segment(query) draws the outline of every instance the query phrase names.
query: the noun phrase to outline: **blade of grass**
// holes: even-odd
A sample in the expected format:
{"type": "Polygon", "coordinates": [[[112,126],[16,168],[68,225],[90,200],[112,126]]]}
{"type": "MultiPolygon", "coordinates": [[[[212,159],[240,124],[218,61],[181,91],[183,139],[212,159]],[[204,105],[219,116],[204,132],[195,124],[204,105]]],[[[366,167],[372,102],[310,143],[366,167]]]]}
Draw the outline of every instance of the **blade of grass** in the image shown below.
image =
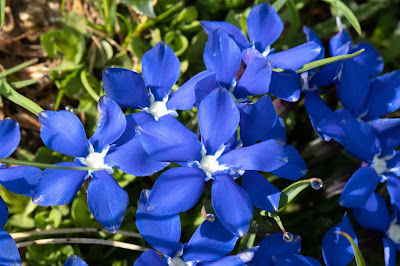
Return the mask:
{"type": "Polygon", "coordinates": [[[31,60],[30,60],[18,65],[6,70],[6,71],[0,73],[0,79],[5,77],[9,75],[27,67],[37,62],[39,60],[36,58],[31,60]]]}

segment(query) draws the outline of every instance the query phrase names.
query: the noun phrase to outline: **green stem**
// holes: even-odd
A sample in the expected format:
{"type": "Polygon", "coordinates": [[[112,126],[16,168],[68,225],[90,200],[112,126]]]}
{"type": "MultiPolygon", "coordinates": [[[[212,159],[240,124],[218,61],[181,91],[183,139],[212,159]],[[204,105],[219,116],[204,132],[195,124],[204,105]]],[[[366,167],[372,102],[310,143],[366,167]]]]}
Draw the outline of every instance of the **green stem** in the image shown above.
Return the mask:
{"type": "Polygon", "coordinates": [[[65,91],[63,90],[65,89],[60,89],[57,96],[56,102],[54,106],[54,111],[58,111],[59,107],[61,103],[61,101],[65,91]]]}
{"type": "Polygon", "coordinates": [[[50,168],[55,169],[74,170],[88,171],[91,170],[95,171],[96,170],[105,170],[100,168],[82,167],[69,167],[56,165],[44,163],[32,162],[19,160],[11,159],[0,158],[0,162],[8,164],[12,164],[24,166],[31,166],[43,169],[50,168]]]}
{"type": "Polygon", "coordinates": [[[29,86],[35,84],[39,82],[39,80],[35,79],[30,79],[26,80],[13,82],[10,84],[13,89],[17,89],[29,86]]]}
{"type": "Polygon", "coordinates": [[[0,79],[5,77],[20,70],[29,66],[37,62],[39,60],[36,58],[31,60],[30,60],[18,65],[6,70],[6,71],[0,73],[0,79]]]}
{"type": "Polygon", "coordinates": [[[91,96],[97,103],[100,97],[97,94],[93,89],[90,84],[87,78],[87,75],[85,71],[82,71],[80,75],[81,80],[84,87],[90,96],[91,96]]]}

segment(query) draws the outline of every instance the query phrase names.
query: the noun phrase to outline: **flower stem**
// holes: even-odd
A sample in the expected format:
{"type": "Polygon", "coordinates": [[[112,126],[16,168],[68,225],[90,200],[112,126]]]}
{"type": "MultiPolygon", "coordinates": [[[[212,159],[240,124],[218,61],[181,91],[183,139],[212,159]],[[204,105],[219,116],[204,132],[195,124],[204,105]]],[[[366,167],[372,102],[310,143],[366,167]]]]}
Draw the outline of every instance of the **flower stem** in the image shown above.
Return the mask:
{"type": "Polygon", "coordinates": [[[55,169],[74,170],[79,170],[83,171],[94,170],[92,171],[99,170],[105,170],[100,168],[82,167],[71,167],[56,165],[51,164],[34,162],[26,161],[11,159],[0,158],[0,162],[10,164],[12,164],[24,166],[31,166],[43,169],[50,168],[55,169]]]}

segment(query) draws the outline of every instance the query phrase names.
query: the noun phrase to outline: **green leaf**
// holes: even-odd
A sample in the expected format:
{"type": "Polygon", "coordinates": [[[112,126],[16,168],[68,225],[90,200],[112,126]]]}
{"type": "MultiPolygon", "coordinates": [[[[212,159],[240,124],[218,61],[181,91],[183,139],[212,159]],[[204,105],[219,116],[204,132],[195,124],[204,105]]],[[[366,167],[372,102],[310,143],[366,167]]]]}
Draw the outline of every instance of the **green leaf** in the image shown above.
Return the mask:
{"type": "Polygon", "coordinates": [[[275,9],[277,13],[285,4],[287,0],[276,0],[272,5],[275,9]]]}
{"type": "Polygon", "coordinates": [[[196,20],[198,16],[198,12],[195,6],[190,6],[188,7],[183,9],[179,14],[177,18],[177,22],[191,23],[192,21],[196,20]]]}
{"type": "Polygon", "coordinates": [[[166,42],[174,51],[177,56],[181,56],[187,49],[189,46],[189,42],[187,38],[183,35],[176,32],[169,31],[164,37],[164,38],[166,42]]]}
{"type": "Polygon", "coordinates": [[[302,180],[298,181],[285,188],[282,192],[280,199],[279,205],[279,209],[283,207],[289,203],[301,192],[309,186],[311,185],[311,183],[316,181],[321,183],[322,184],[321,180],[317,178],[310,178],[312,179],[302,180]]]}
{"type": "Polygon", "coordinates": [[[39,80],[35,79],[30,79],[26,80],[13,82],[10,84],[13,89],[17,89],[29,86],[35,84],[39,82],[39,80]]]}
{"type": "Polygon", "coordinates": [[[4,21],[5,15],[5,4],[6,0],[0,0],[0,28],[1,30],[4,21]]]}
{"type": "Polygon", "coordinates": [[[12,218],[8,219],[8,223],[13,226],[18,228],[29,229],[36,227],[35,226],[35,224],[34,219],[25,214],[17,214],[12,216],[10,217],[12,218]]]}
{"type": "Polygon", "coordinates": [[[90,218],[90,211],[88,208],[86,203],[80,198],[75,198],[72,204],[71,214],[73,219],[77,222],[80,226],[89,227],[93,225],[93,221],[90,218]]]}
{"type": "Polygon", "coordinates": [[[80,73],[80,77],[83,85],[86,90],[91,97],[97,102],[99,99],[100,98],[98,94],[94,91],[92,86],[90,81],[89,83],[89,81],[88,77],[92,77],[92,82],[95,77],[93,76],[88,76],[91,75],[85,72],[87,71],[83,71],[80,73]]]}
{"type": "Polygon", "coordinates": [[[4,80],[0,80],[0,94],[16,104],[19,105],[24,108],[36,115],[37,115],[42,111],[44,111],[41,107],[31,100],[21,94],[17,92],[4,80]]]}
{"type": "Polygon", "coordinates": [[[18,65],[8,69],[5,71],[0,73],[0,79],[3,78],[4,78],[9,75],[21,70],[37,62],[39,60],[36,58],[31,60],[30,60],[18,65]]]}
{"type": "Polygon", "coordinates": [[[351,236],[345,232],[341,231],[336,231],[335,233],[339,234],[347,238],[347,239],[351,244],[355,254],[355,258],[357,266],[365,266],[366,264],[363,257],[361,252],[357,245],[356,244],[351,236]]]}
{"type": "Polygon", "coordinates": [[[342,13],[347,19],[359,35],[361,35],[361,27],[357,18],[351,10],[351,9],[341,1],[339,0],[322,0],[328,3],[342,12],[342,13]]]}
{"type": "Polygon", "coordinates": [[[60,226],[62,218],[62,215],[60,211],[56,209],[52,209],[49,214],[49,216],[46,220],[46,222],[52,222],[54,227],[54,228],[58,228],[60,226]]]}
{"type": "Polygon", "coordinates": [[[121,3],[126,5],[130,7],[135,10],[138,14],[145,15],[149,17],[154,19],[156,16],[154,11],[153,2],[152,0],[120,0],[121,3]]]}

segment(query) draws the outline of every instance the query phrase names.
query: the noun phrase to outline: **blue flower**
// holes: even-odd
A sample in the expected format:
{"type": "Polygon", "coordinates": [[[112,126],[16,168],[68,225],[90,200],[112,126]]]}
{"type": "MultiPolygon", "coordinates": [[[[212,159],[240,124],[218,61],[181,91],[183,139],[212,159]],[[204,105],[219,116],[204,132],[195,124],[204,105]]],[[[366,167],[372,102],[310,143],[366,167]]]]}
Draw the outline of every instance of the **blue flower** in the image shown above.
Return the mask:
{"type": "Polygon", "coordinates": [[[100,117],[96,131],[88,141],[83,126],[77,116],[67,111],[44,111],[39,114],[39,120],[41,124],[41,137],[45,145],[54,150],[66,155],[75,157],[75,162],[61,162],[56,165],[67,167],[88,167],[102,169],[95,171],[89,171],[54,169],[46,169],[41,176],[33,197],[33,202],[41,206],[48,206],[68,204],[73,199],[85,180],[90,176],[91,178],[88,189],[88,206],[95,218],[110,232],[116,232],[122,222],[128,203],[128,194],[118,184],[110,174],[113,173],[112,166],[134,175],[147,175],[152,174],[164,168],[166,164],[152,160],[142,148],[133,131],[125,132],[127,123],[124,115],[117,103],[107,96],[102,96],[99,101],[98,108],[100,113],[100,117]]]}
{"type": "Polygon", "coordinates": [[[152,249],[145,252],[138,258],[134,265],[184,265],[185,262],[191,265],[195,265],[201,261],[213,261],[222,257],[231,252],[237,242],[238,238],[225,229],[217,217],[213,222],[206,220],[200,225],[194,233],[189,242],[182,245],[180,242],[181,230],[181,226],[180,219],[178,214],[167,215],[161,216],[148,211],[146,205],[151,195],[152,191],[148,190],[143,190],[140,197],[138,208],[136,215],[136,224],[139,231],[143,238],[159,252],[165,257],[163,259],[152,249]]]}
{"type": "Polygon", "coordinates": [[[212,193],[212,200],[215,211],[221,222],[229,231],[238,236],[243,236],[247,232],[253,212],[251,201],[247,193],[232,179],[250,170],[270,172],[286,164],[288,159],[283,147],[275,140],[268,140],[250,146],[237,148],[236,132],[240,118],[239,111],[226,89],[215,89],[200,103],[198,111],[201,142],[197,139],[199,137],[173,118],[142,124],[137,129],[143,147],[154,159],[164,162],[179,162],[183,167],[169,169],[162,174],[157,180],[147,203],[147,209],[161,215],[170,215],[188,210],[197,202],[202,193],[206,181],[213,178],[212,193]]]}
{"type": "Polygon", "coordinates": [[[64,266],[87,266],[88,264],[82,260],[82,259],[75,255],[70,255],[64,264],[64,266]]]}

